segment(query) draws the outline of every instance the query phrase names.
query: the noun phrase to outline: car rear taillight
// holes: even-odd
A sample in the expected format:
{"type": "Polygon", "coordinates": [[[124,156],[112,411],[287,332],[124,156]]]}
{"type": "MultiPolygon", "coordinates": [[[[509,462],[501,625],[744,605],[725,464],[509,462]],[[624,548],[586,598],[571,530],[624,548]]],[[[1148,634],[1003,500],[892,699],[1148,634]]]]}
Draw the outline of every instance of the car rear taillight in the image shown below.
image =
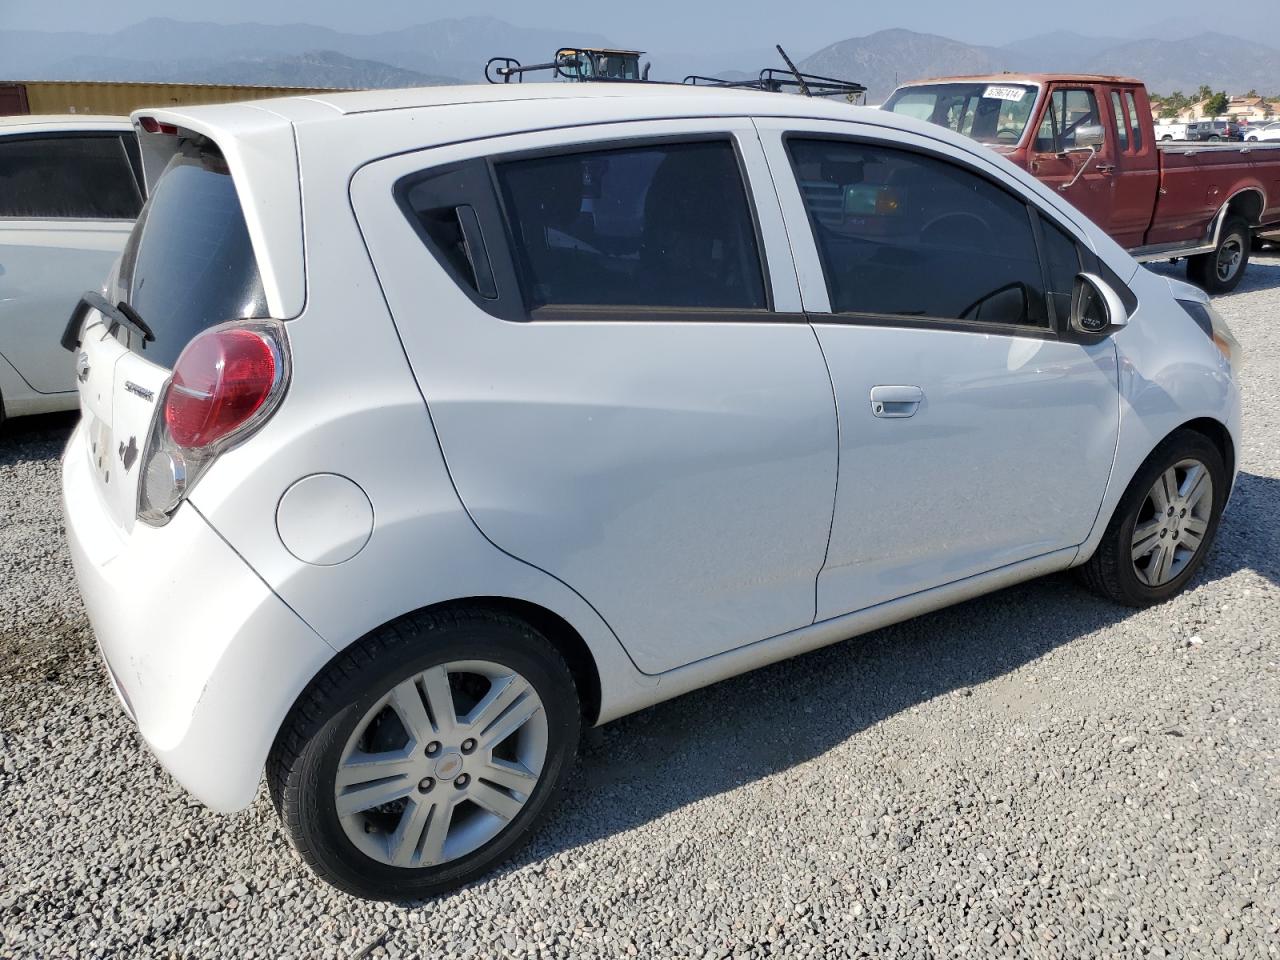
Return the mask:
{"type": "Polygon", "coordinates": [[[162,525],[220,453],[252,435],[271,416],[286,389],[289,373],[289,357],[283,325],[267,319],[228,322],[200,333],[181,353],[166,387],[143,456],[144,467],[138,493],[138,518],[153,525],[162,525]]]}
{"type": "Polygon", "coordinates": [[[274,387],[277,373],[276,347],[268,337],[254,330],[233,327],[209,332],[194,338],[178,359],[164,405],[165,424],[174,442],[183,448],[206,447],[231,434],[249,420],[266,403],[274,387]]]}

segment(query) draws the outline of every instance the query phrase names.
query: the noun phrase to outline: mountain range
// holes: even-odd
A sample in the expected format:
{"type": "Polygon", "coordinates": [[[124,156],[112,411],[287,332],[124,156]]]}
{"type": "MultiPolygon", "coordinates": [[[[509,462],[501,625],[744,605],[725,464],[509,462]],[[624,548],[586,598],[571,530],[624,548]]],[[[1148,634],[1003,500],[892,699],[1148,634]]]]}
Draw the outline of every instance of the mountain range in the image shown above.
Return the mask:
{"type": "MultiPolygon", "coordinates": [[[[482,81],[484,62],[497,55],[514,57],[526,63],[547,61],[561,45],[608,46],[611,40],[591,32],[519,27],[488,16],[439,20],[384,33],[355,34],[313,25],[219,24],[152,18],[108,34],[0,30],[0,79],[137,80],[349,87],[382,87],[482,81]]],[[[805,71],[855,80],[869,87],[869,102],[878,102],[900,82],[940,75],[1010,71],[1053,71],[1127,74],[1142,78],[1152,90],[1192,92],[1202,84],[1240,94],[1252,88],[1267,94],[1280,91],[1280,49],[1256,41],[1211,32],[1191,33],[1187,24],[1170,21],[1155,26],[1160,38],[1091,37],[1061,30],[999,46],[984,46],[899,28],[841,40],[806,56],[791,50],[805,71]]],[[[654,79],[680,80],[686,73],[739,77],[753,75],[761,66],[783,66],[771,47],[715,53],[650,52],[654,79]]]]}
{"type": "Polygon", "coordinates": [[[1133,39],[1110,37],[1091,37],[1064,31],[1037,36],[998,47],[971,45],[943,37],[904,30],[889,30],[836,42],[804,59],[798,66],[812,72],[852,78],[867,86],[870,103],[885,97],[900,82],[934,76],[1012,71],[1086,73],[1133,76],[1143,80],[1150,90],[1166,93],[1179,89],[1190,95],[1202,84],[1237,94],[1254,88],[1264,93],[1280,92],[1280,49],[1249,40],[1211,32],[1184,39],[1133,39]]]}

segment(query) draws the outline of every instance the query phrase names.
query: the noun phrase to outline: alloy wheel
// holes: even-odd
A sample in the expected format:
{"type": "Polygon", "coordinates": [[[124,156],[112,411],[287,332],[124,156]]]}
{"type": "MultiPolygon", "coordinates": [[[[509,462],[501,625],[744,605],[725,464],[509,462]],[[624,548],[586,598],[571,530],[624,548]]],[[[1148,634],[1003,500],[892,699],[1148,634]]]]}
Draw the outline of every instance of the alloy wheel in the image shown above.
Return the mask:
{"type": "Polygon", "coordinates": [[[334,788],[336,813],[347,837],[362,853],[383,864],[408,868],[440,865],[471,853],[501,833],[522,810],[539,781],[547,754],[549,722],[537,691],[524,677],[507,667],[489,661],[458,661],[432,667],[400,682],[366,711],[347,741],[338,764],[334,788]]]}
{"type": "Polygon", "coordinates": [[[1137,578],[1149,587],[1159,587],[1176,578],[1201,549],[1208,530],[1214,502],[1213,482],[1208,470],[1198,459],[1184,459],[1164,471],[1156,480],[1140,508],[1132,539],[1132,560],[1137,578]]]}

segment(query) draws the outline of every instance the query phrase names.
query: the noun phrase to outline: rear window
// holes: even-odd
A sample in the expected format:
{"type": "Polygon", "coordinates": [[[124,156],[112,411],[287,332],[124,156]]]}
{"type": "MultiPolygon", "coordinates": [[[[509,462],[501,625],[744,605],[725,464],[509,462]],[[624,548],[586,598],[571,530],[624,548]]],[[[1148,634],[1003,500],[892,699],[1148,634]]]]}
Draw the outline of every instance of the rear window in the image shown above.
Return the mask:
{"type": "Polygon", "coordinates": [[[235,184],[219,152],[188,143],[174,156],[155,185],[121,257],[120,286],[128,302],[154,332],[155,340],[144,345],[134,336],[129,346],[154,362],[171,368],[187,343],[202,330],[228,320],[266,316],[266,297],[235,184]]]}
{"type": "Polygon", "coordinates": [[[727,140],[627,147],[503,162],[495,167],[529,306],[604,305],[737,309],[763,309],[767,306],[762,268],[752,215],[734,149],[727,140]]]}

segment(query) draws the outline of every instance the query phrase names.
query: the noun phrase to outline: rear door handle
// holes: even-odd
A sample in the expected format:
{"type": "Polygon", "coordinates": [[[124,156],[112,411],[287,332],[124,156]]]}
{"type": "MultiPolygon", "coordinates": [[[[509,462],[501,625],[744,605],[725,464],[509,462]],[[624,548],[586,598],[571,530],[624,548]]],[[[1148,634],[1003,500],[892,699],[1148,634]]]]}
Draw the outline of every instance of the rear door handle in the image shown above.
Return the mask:
{"type": "Polygon", "coordinates": [[[874,416],[882,418],[906,418],[914,415],[924,398],[924,392],[920,387],[909,385],[879,385],[872,388],[870,394],[871,409],[874,416]]]}

